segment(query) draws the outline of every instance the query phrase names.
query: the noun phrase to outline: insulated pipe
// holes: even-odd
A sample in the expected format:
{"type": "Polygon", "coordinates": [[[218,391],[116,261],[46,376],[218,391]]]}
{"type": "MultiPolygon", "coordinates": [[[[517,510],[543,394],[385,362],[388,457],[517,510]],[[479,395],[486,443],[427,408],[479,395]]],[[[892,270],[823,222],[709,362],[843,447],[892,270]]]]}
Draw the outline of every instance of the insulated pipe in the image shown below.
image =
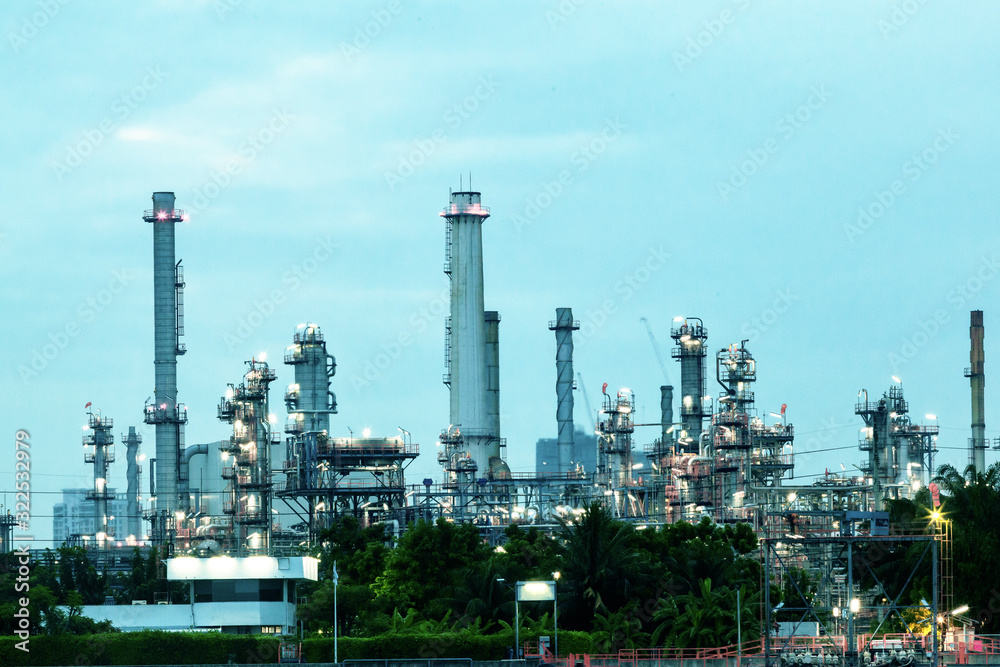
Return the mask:
{"type": "Polygon", "coordinates": [[[693,456],[688,459],[687,463],[688,473],[690,475],[693,473],[692,468],[692,464],[699,462],[710,462],[713,460],[711,457],[697,456],[693,456]]]}
{"type": "Polygon", "coordinates": [[[660,402],[661,418],[661,447],[667,443],[670,437],[670,429],[673,422],[673,411],[672,407],[673,393],[673,386],[669,385],[660,386],[661,398],[660,402]]]}
{"type": "Polygon", "coordinates": [[[500,317],[498,311],[486,311],[484,315],[486,348],[487,402],[487,427],[494,438],[500,438],[500,378],[499,355],[499,330],[500,317]]]}
{"type": "Polygon", "coordinates": [[[199,444],[187,448],[183,451],[181,456],[178,473],[178,483],[180,506],[187,510],[190,508],[189,488],[189,471],[190,461],[193,456],[201,454],[207,455],[208,451],[208,444],[199,444]]]}

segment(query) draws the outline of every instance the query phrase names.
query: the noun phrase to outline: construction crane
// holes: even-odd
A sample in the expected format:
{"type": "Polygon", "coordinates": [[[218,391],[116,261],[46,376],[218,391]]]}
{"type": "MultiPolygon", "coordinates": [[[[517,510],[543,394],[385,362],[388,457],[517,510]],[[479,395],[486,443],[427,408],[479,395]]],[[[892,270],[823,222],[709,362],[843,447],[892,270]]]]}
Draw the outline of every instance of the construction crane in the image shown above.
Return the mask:
{"type": "Polygon", "coordinates": [[[596,423],[594,419],[594,413],[585,386],[582,376],[579,372],[576,373],[578,384],[583,396],[587,410],[588,421],[589,420],[591,424],[591,432],[596,431],[596,423]]]}
{"type": "Polygon", "coordinates": [[[663,373],[665,385],[670,385],[669,373],[664,359],[649,323],[645,317],[641,317],[640,321],[644,324],[646,329],[659,364],[663,373]]]}

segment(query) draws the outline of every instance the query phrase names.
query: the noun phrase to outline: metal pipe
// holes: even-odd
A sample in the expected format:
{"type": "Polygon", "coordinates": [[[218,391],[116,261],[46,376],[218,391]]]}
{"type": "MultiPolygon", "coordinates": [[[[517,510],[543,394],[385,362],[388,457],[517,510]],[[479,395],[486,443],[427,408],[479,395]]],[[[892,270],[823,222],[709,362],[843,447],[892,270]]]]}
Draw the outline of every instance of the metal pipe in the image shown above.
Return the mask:
{"type": "Polygon", "coordinates": [[[500,317],[498,311],[486,311],[484,315],[485,329],[485,348],[487,390],[487,427],[493,437],[500,439],[500,378],[499,355],[499,330],[500,317]]]}
{"type": "Polygon", "coordinates": [[[572,332],[580,328],[579,321],[573,321],[572,308],[556,308],[556,321],[549,323],[549,329],[555,331],[556,341],[556,364],[557,378],[556,382],[557,404],[556,417],[558,426],[557,453],[558,462],[557,473],[562,474],[572,469],[572,462],[580,460],[575,455],[574,435],[573,356],[573,348],[572,332]]]}
{"type": "Polygon", "coordinates": [[[661,396],[660,406],[661,412],[661,446],[666,444],[670,436],[671,426],[673,423],[673,410],[672,406],[673,394],[673,386],[670,385],[660,386],[661,396]]]}
{"type": "Polygon", "coordinates": [[[687,460],[688,468],[688,474],[691,475],[693,471],[692,470],[692,464],[698,462],[711,462],[713,458],[702,456],[692,456],[687,460]]]}
{"type": "Polygon", "coordinates": [[[193,456],[201,454],[208,454],[208,444],[198,444],[184,449],[181,456],[178,471],[178,485],[179,507],[182,507],[187,512],[190,508],[190,484],[189,471],[190,461],[193,456]]]}

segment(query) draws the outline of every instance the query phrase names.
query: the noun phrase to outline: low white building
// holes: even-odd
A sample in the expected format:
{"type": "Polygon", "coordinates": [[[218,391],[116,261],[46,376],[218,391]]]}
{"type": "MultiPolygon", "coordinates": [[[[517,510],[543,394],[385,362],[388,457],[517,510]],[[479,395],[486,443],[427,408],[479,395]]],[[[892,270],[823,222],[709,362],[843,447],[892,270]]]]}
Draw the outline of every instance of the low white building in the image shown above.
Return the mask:
{"type": "Polygon", "coordinates": [[[190,604],[84,606],[83,615],[98,621],[107,620],[123,632],[146,629],[181,630],[214,630],[236,634],[293,634],[296,630],[296,584],[302,580],[318,580],[318,560],[311,557],[278,557],[256,556],[241,558],[222,556],[199,558],[183,556],[167,560],[167,580],[188,583],[190,604]]]}

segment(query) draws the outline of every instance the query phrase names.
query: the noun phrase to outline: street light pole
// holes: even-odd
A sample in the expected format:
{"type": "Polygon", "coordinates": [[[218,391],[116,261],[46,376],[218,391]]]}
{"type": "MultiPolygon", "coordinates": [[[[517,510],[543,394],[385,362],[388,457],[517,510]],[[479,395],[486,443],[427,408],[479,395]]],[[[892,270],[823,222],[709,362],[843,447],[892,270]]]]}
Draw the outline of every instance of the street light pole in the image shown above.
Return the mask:
{"type": "Polygon", "coordinates": [[[557,583],[561,575],[561,572],[557,571],[552,573],[554,579],[553,590],[554,612],[554,657],[558,657],[559,653],[558,648],[558,622],[557,593],[557,583]]]}
{"type": "MultiPolygon", "coordinates": [[[[521,648],[519,642],[519,604],[518,599],[519,595],[516,587],[515,592],[515,657],[519,659],[521,656],[521,648]]],[[[519,588],[520,583],[516,584],[519,588]]]]}
{"type": "Polygon", "coordinates": [[[334,662],[338,664],[338,636],[337,613],[337,589],[339,580],[339,576],[337,570],[336,560],[333,567],[334,599],[334,662]]]}
{"type": "Polygon", "coordinates": [[[737,667],[740,667],[742,655],[741,625],[740,591],[741,589],[737,588],[736,593],[737,619],[738,649],[738,654],[737,667]]]}

